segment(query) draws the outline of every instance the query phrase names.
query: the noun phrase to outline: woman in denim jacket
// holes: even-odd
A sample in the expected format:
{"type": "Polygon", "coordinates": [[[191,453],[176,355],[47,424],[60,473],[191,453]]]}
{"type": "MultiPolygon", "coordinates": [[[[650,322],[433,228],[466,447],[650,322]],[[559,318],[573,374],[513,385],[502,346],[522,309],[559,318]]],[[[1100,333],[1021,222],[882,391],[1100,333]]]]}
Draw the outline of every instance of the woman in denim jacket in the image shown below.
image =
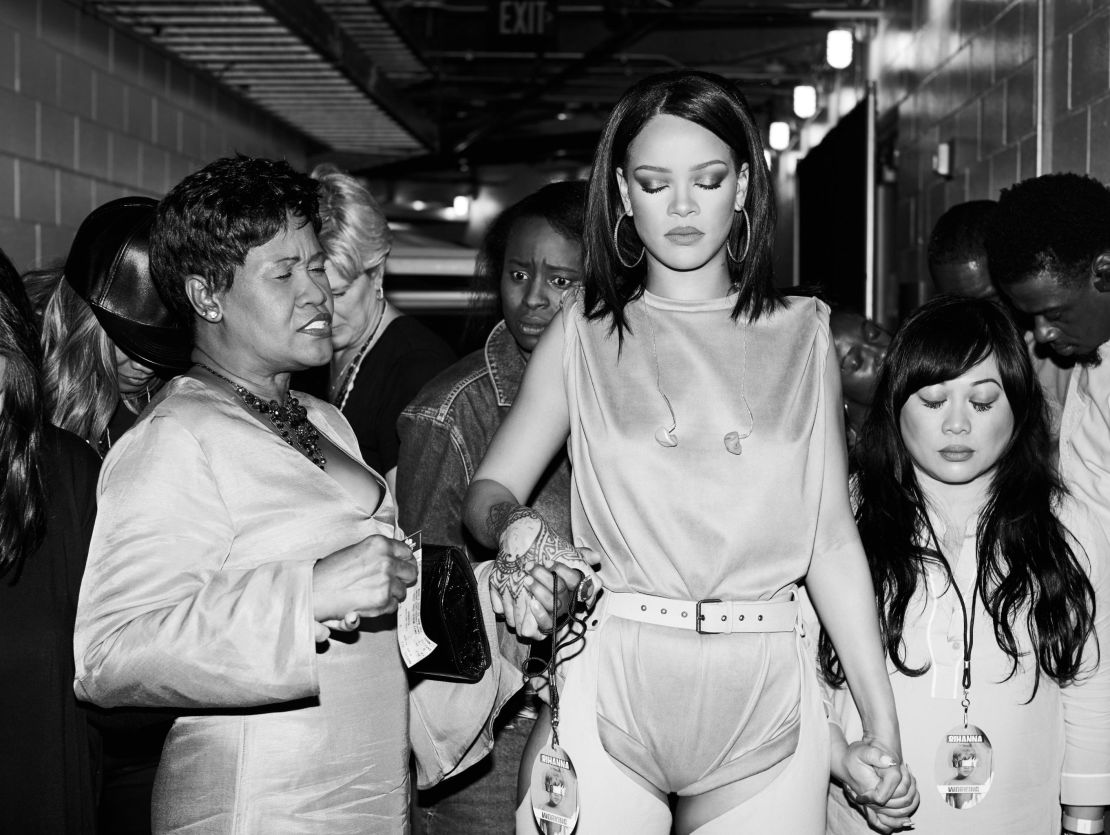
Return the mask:
{"type": "MultiPolygon", "coordinates": [[[[401,526],[407,531],[421,530],[424,542],[464,547],[474,561],[493,559],[497,554],[477,543],[462,526],[462,508],[468,485],[495,432],[515,399],[530,354],[547,324],[560,308],[563,294],[580,282],[585,185],[583,181],[549,184],[504,211],[490,227],[479,254],[476,273],[477,288],[497,297],[503,319],[495,325],[483,348],[467,356],[433,379],[402,413],[397,424],[401,440],[397,484],[401,526]]],[[[519,760],[536,717],[535,694],[524,692],[504,710],[497,731],[495,751],[486,762],[466,772],[466,776],[420,794],[414,824],[415,832],[512,832],[519,760]]],[[[560,534],[570,539],[569,465],[565,452],[554,461],[537,487],[532,502],[560,534]]],[[[516,636],[502,629],[500,639],[506,655],[521,654],[516,636]]]]}

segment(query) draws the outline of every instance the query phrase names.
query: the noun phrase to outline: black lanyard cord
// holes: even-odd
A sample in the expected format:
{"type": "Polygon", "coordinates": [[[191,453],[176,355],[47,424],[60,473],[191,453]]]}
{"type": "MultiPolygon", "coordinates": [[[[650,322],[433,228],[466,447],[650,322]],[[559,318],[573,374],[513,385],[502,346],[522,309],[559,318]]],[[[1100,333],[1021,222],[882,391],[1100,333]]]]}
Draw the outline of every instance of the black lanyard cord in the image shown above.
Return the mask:
{"type": "Polygon", "coordinates": [[[971,662],[974,639],[974,628],[980,571],[977,558],[974,584],[972,590],[972,601],[969,615],[968,607],[954,574],[953,570],[944,553],[927,512],[923,512],[924,519],[937,554],[947,570],[951,586],[955,592],[961,608],[963,636],[963,672],[962,676],[963,698],[961,704],[964,710],[964,724],[966,728],[968,708],[970,704],[969,693],[972,686],[972,667],[971,662]]]}

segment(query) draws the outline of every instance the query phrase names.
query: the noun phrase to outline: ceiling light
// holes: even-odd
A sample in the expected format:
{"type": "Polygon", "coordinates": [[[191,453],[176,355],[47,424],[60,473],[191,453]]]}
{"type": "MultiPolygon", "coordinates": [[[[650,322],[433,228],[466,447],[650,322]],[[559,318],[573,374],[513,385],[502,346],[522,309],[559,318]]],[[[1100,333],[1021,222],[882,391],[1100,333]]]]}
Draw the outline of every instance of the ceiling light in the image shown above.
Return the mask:
{"type": "Polygon", "coordinates": [[[844,69],[851,65],[853,57],[854,36],[850,29],[835,29],[828,32],[826,42],[826,62],[835,69],[844,69]]]}
{"type": "Polygon", "coordinates": [[[796,116],[801,119],[808,119],[813,117],[817,111],[817,97],[816,88],[811,85],[799,85],[794,87],[793,92],[793,109],[796,116]]]}
{"type": "Polygon", "coordinates": [[[558,121],[565,121],[571,118],[570,114],[566,111],[562,111],[555,115],[558,121]]]}
{"type": "Polygon", "coordinates": [[[411,204],[411,208],[416,211],[422,211],[426,209],[427,205],[425,201],[419,200],[414,200],[411,204]]]}
{"type": "Polygon", "coordinates": [[[789,147],[790,141],[790,127],[788,123],[783,121],[775,121],[770,124],[769,131],[769,144],[772,149],[776,151],[784,151],[789,147]]]}
{"type": "Polygon", "coordinates": [[[456,216],[463,219],[469,215],[470,199],[467,195],[456,195],[453,200],[452,207],[456,216]]]}

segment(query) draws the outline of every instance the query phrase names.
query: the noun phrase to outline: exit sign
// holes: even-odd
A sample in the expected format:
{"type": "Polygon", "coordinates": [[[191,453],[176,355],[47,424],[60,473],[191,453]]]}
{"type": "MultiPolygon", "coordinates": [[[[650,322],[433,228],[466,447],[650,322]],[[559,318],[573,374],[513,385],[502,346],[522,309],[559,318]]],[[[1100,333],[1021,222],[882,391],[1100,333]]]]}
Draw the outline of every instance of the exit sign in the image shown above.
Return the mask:
{"type": "Polygon", "coordinates": [[[534,49],[548,48],[553,44],[555,23],[555,0],[490,0],[494,39],[500,45],[511,45],[515,48],[534,49]]]}

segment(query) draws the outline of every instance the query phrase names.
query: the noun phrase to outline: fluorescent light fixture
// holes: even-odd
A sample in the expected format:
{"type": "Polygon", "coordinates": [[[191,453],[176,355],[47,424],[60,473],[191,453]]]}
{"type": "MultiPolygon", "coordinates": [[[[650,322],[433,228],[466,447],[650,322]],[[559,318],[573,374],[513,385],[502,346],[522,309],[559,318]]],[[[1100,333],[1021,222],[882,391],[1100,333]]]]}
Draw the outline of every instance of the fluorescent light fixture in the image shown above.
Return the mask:
{"type": "Polygon", "coordinates": [[[770,124],[769,131],[769,144],[772,149],[776,151],[782,151],[788,149],[790,142],[790,128],[788,123],[783,121],[775,121],[770,124]]]}
{"type": "Polygon", "coordinates": [[[817,95],[816,88],[811,85],[799,85],[794,87],[793,92],[793,109],[796,116],[801,119],[808,119],[813,117],[817,111],[817,95]]]}
{"type": "Polygon", "coordinates": [[[853,58],[854,35],[850,29],[834,29],[827,32],[826,47],[826,62],[835,69],[845,69],[851,65],[853,58]]]}

